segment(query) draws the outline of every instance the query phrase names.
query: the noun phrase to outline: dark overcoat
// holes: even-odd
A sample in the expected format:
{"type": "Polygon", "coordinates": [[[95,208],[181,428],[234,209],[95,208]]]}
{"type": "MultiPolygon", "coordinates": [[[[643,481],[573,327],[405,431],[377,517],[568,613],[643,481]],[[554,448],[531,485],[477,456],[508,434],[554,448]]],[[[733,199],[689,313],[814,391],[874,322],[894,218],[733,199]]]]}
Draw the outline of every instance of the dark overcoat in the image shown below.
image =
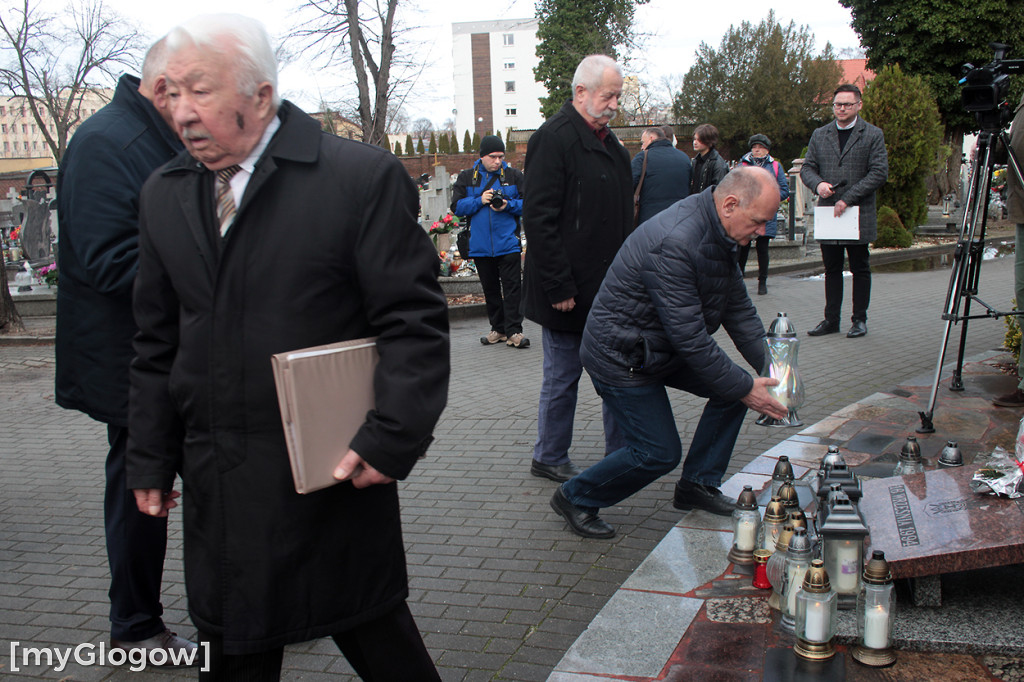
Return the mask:
{"type": "Polygon", "coordinates": [[[128,423],[129,365],[133,355],[131,340],[137,330],[131,310],[131,291],[137,268],[139,200],[140,190],[152,171],[181,152],[182,144],[150,102],[138,92],[139,78],[126,74],[120,78],[112,100],[77,129],[61,162],[57,183],[57,196],[60,237],[57,245],[60,282],[57,292],[55,398],[60,407],[79,410],[100,421],[122,427],[128,423]]]}
{"type": "Polygon", "coordinates": [[[640,152],[633,158],[631,166],[634,188],[638,185],[643,171],[645,153],[647,157],[647,166],[639,199],[639,212],[637,224],[645,222],[656,214],[689,195],[691,168],[691,161],[685,153],[673,146],[671,140],[658,139],[651,142],[645,150],[640,152]]]}
{"type": "Polygon", "coordinates": [[[800,173],[802,181],[813,193],[822,181],[835,185],[841,182],[845,183],[831,197],[818,199],[818,206],[832,206],[842,200],[849,206],[859,206],[860,240],[820,240],[827,244],[867,244],[877,239],[876,204],[876,193],[886,182],[888,175],[888,159],[882,130],[858,117],[850,137],[840,152],[837,124],[833,121],[815,130],[812,134],[800,173]]]}
{"type": "Polygon", "coordinates": [[[523,210],[523,227],[527,240],[523,285],[525,316],[545,327],[559,331],[582,333],[588,312],[606,271],[619,248],[633,227],[632,180],[628,153],[610,130],[603,143],[569,101],[530,137],[524,165],[526,191],[523,210]],[[569,313],[557,312],[551,305],[575,297],[575,308],[569,313]]]}
{"type": "Polygon", "coordinates": [[[438,257],[417,219],[417,190],[399,162],[384,149],[324,134],[314,120],[285,102],[280,112],[282,124],[258,162],[223,244],[214,231],[213,174],[185,152],[155,173],[142,190],[139,264],[133,306],[139,327],[131,373],[130,441],[127,461],[129,488],[170,488],[176,471],[182,475],[186,584],[190,614],[199,630],[223,635],[226,654],[250,653],[342,631],[386,612],[407,597],[407,581],[396,483],[357,490],[347,482],[303,496],[294,490],[271,369],[272,353],[378,334],[380,360],[375,379],[376,406],[351,443],[338,443],[339,461],[349,446],[383,474],[402,480],[425,452],[448,394],[449,348],[446,303],[437,281],[438,257]]]}

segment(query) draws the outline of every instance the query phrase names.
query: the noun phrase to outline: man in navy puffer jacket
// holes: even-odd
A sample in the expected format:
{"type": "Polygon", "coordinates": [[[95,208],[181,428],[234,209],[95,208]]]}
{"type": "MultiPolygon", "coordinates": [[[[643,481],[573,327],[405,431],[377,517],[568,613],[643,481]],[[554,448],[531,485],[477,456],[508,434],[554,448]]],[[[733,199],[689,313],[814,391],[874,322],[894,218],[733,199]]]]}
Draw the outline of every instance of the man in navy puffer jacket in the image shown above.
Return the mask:
{"type": "Polygon", "coordinates": [[[770,172],[750,167],[733,170],[719,185],[679,202],[639,227],[625,242],[608,271],[586,322],[580,356],[597,390],[624,432],[627,445],[560,486],[550,505],[568,521],[573,532],[585,537],[612,537],[615,529],[598,517],[598,509],[614,505],[675,468],[681,459],[681,443],[665,387],[672,387],[708,398],[675,490],[674,505],[681,509],[699,508],[720,515],[730,515],[736,503],[718,491],[747,408],[781,418],[787,410],[771,397],[766,387],[777,384],[776,379],[756,378],[730,358],[711,336],[722,326],[756,373],[764,363],[763,326],[746,291],[736,260],[738,247],[764,231],[765,224],[774,218],[780,200],[777,184],[770,172]]]}
{"type": "Polygon", "coordinates": [[[482,344],[489,345],[505,341],[508,347],[528,348],[530,341],[522,335],[523,312],[521,308],[521,249],[519,237],[519,218],[522,213],[523,200],[520,191],[524,175],[504,162],[505,148],[500,136],[487,135],[480,141],[480,158],[472,167],[461,172],[453,188],[452,213],[469,218],[471,228],[468,254],[462,256],[474,259],[483,289],[491,331],[480,339],[482,344]]]}

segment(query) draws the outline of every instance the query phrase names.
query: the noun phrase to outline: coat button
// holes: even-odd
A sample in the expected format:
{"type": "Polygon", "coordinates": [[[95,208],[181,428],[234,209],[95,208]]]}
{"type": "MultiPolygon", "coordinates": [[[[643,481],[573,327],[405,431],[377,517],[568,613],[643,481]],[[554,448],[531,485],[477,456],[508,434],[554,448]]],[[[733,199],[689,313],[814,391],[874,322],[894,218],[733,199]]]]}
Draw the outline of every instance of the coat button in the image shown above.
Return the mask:
{"type": "Polygon", "coordinates": [[[601,181],[605,181],[607,180],[607,176],[604,174],[603,173],[600,177],[601,181]]]}

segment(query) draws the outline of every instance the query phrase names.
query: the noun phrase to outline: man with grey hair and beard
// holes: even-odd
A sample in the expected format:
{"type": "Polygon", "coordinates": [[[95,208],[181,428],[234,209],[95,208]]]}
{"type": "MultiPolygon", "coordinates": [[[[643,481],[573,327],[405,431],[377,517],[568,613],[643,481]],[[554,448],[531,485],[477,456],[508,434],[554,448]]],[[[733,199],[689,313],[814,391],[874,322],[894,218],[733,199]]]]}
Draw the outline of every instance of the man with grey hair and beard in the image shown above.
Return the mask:
{"type": "MultiPolygon", "coordinates": [[[[616,112],[623,85],[622,69],[606,55],[591,55],[581,60],[573,79],[573,97],[530,137],[524,166],[526,188],[522,219],[528,243],[525,260],[524,287],[525,316],[542,326],[543,374],[538,413],[538,434],[532,457],[531,474],[560,482],[567,480],[581,471],[569,458],[579,381],[583,372],[579,354],[584,322],[607,268],[633,226],[632,194],[633,187],[629,155],[608,126],[616,112]]],[[[617,450],[623,443],[610,412],[603,410],[606,452],[617,450]]]]}
{"type": "Polygon", "coordinates": [[[404,479],[428,448],[434,426],[447,401],[449,346],[446,300],[439,286],[437,253],[417,221],[417,192],[408,174],[389,151],[323,133],[315,120],[278,97],[276,60],[264,27],[240,15],[210,15],[192,19],[168,33],[167,82],[173,120],[187,150],[152,175],[142,191],[139,268],[133,306],[139,327],[132,366],[128,479],[140,510],[161,518],[175,505],[172,484],[177,471],[183,478],[185,573],[189,612],[210,655],[209,680],[279,680],[284,645],[330,635],[363,680],[439,680],[407,604],[408,588],[396,479],[404,479]],[[271,367],[272,354],[365,337],[376,337],[375,403],[350,443],[338,443],[335,485],[303,496],[295,492],[271,367]]]}

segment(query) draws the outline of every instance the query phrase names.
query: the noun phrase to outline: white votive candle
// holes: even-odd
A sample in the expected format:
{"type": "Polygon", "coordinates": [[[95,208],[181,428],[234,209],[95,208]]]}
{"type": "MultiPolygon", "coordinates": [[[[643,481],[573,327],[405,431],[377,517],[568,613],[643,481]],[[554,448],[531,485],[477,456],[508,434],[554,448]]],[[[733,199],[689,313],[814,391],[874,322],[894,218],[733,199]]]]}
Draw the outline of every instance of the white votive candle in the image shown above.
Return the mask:
{"type": "Polygon", "coordinates": [[[824,609],[825,604],[818,602],[808,602],[807,607],[805,620],[804,637],[807,641],[818,643],[826,642],[826,615],[824,609]]]}
{"type": "Polygon", "coordinates": [[[737,550],[744,551],[754,551],[756,544],[756,522],[752,519],[742,519],[737,522],[735,537],[735,542],[737,550]]]}
{"type": "Polygon", "coordinates": [[[888,647],[889,641],[889,614],[884,605],[878,605],[866,610],[864,622],[864,646],[875,649],[884,649],[888,647]]]}
{"type": "Polygon", "coordinates": [[[842,594],[848,594],[855,593],[858,588],[858,577],[862,568],[859,548],[857,543],[841,544],[835,551],[836,555],[834,564],[835,568],[834,575],[830,574],[832,585],[836,592],[842,594]]]}

